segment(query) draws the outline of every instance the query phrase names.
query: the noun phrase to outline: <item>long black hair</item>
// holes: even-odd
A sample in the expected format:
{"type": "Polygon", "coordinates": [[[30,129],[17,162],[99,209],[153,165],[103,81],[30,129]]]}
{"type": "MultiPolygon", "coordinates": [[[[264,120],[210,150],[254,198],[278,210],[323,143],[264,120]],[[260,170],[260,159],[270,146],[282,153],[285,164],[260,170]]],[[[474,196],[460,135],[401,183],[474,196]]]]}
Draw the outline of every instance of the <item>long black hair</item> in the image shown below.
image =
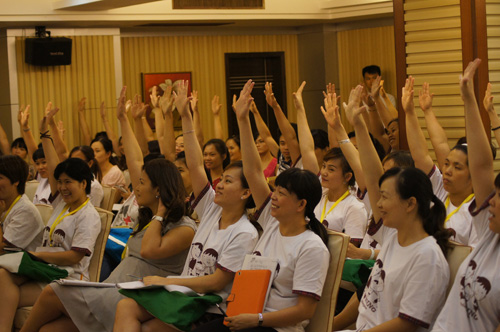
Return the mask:
{"type": "Polygon", "coordinates": [[[434,237],[446,257],[450,245],[448,240],[452,233],[445,227],[444,223],[446,216],[446,210],[444,205],[441,200],[434,195],[431,182],[427,175],[422,171],[416,168],[400,168],[396,167],[389,170],[383,174],[379,181],[379,187],[386,180],[390,178],[395,178],[396,184],[396,191],[402,199],[408,199],[413,196],[416,199],[418,207],[417,212],[422,221],[424,230],[430,235],[434,237]]]}
{"type": "Polygon", "coordinates": [[[92,161],[92,166],[90,166],[90,168],[95,178],[100,182],[102,181],[102,173],[98,164],[95,158],[95,154],[93,149],[89,146],[84,145],[80,146],[77,146],[72,149],[69,155],[71,157],[75,152],[79,151],[85,156],[87,164],[88,163],[92,161]]]}
{"type": "MultiPolygon", "coordinates": [[[[153,188],[159,188],[159,196],[168,213],[164,216],[164,221],[167,223],[179,221],[186,213],[186,206],[185,201],[187,196],[181,176],[175,164],[165,159],[158,158],[149,161],[144,164],[143,169],[149,178],[153,188]]],[[[138,227],[132,234],[140,232],[151,220],[153,216],[153,211],[147,207],[139,207],[138,227]]]]}
{"type": "Polygon", "coordinates": [[[306,200],[305,215],[309,220],[307,227],[319,236],[327,246],[328,238],[326,229],[315,216],[314,211],[315,208],[321,199],[322,193],[322,187],[317,175],[307,170],[303,170],[298,168],[290,168],[279,174],[275,181],[275,186],[279,186],[296,195],[298,199],[302,199],[306,200]]]}

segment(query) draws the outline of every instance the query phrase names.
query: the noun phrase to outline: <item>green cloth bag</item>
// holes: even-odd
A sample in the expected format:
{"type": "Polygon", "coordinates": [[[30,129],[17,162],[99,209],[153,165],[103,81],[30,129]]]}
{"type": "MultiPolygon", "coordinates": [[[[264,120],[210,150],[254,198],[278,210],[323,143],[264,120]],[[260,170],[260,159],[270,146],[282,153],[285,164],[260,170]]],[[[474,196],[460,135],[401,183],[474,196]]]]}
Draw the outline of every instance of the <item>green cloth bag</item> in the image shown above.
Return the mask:
{"type": "Polygon", "coordinates": [[[36,256],[32,259],[29,253],[25,252],[16,252],[14,253],[7,253],[0,256],[0,266],[10,272],[18,274],[29,278],[33,280],[48,283],[55,280],[68,277],[68,271],[56,267],[40,261],[36,261],[36,256]]]}
{"type": "Polygon", "coordinates": [[[351,259],[347,259],[345,262],[343,271],[342,276],[342,280],[352,282],[355,287],[359,288],[368,281],[369,276],[372,268],[376,260],[367,260],[351,259]]]}
{"type": "Polygon", "coordinates": [[[214,294],[209,294],[201,296],[189,296],[183,293],[175,291],[171,293],[163,288],[157,288],[153,289],[144,289],[130,290],[120,289],[119,292],[125,296],[133,299],[147,310],[151,314],[165,323],[173,325],[179,329],[186,332],[190,331],[191,324],[203,316],[207,309],[211,306],[222,302],[222,298],[214,294]]]}

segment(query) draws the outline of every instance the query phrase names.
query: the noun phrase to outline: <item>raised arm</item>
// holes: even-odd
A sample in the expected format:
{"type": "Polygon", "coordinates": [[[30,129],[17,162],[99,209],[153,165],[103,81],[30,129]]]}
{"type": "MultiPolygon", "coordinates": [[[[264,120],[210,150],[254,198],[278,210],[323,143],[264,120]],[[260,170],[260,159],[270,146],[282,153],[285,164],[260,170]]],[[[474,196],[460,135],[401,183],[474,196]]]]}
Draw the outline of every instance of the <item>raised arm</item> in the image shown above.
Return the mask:
{"type": "Polygon", "coordinates": [[[159,143],[161,151],[167,160],[175,161],[176,155],[175,143],[174,122],[173,117],[174,101],[174,97],[172,94],[172,86],[168,85],[160,100],[160,107],[163,114],[163,118],[164,122],[163,126],[164,128],[163,139],[159,139],[159,143]]]}
{"type": "Polygon", "coordinates": [[[379,76],[372,84],[370,95],[373,100],[375,105],[369,108],[367,113],[369,120],[370,127],[370,131],[375,138],[381,143],[386,151],[388,151],[390,147],[384,124],[381,119],[380,114],[384,114],[388,112],[387,108],[380,95],[380,91],[382,87],[383,82],[379,76]]]}
{"type": "Polygon", "coordinates": [[[261,169],[260,157],[256,146],[254,142],[249,115],[250,104],[252,103],[253,99],[251,94],[254,84],[251,80],[248,80],[244,86],[237,101],[233,105],[233,109],[236,115],[240,134],[241,151],[244,168],[243,169],[245,177],[249,185],[252,196],[257,207],[261,207],[269,195],[270,190],[263,173],[261,169]]]}
{"type": "Polygon", "coordinates": [[[321,110],[328,124],[329,128],[335,135],[334,139],[342,150],[342,152],[354,173],[357,185],[361,192],[366,191],[366,185],[358,151],[349,139],[344,127],[340,119],[339,108],[337,104],[337,98],[335,93],[327,93],[324,100],[325,107],[321,107],[321,110]]]}
{"type": "MultiPolygon", "coordinates": [[[[339,147],[339,145],[338,140],[333,128],[329,125],[328,126],[327,130],[328,132],[329,148],[339,147]]],[[[335,88],[335,84],[329,83],[326,87],[326,92],[323,92],[324,98],[324,103],[326,108],[328,108],[327,105],[326,105],[329,99],[329,95],[334,95],[336,96],[335,88]]],[[[332,103],[337,104],[341,96],[337,96],[334,102],[332,103]]],[[[325,112],[325,110],[322,106],[321,110],[325,112]]]]}
{"type": "Polygon", "coordinates": [[[58,191],[57,186],[57,181],[54,176],[55,169],[59,163],[59,159],[53,144],[48,124],[52,119],[59,109],[57,108],[52,108],[52,104],[50,101],[47,105],[45,112],[45,115],[42,119],[40,125],[40,137],[42,144],[47,164],[47,170],[49,177],[48,176],[52,196],[56,195],[58,191]]]}
{"type": "Polygon", "coordinates": [[[7,155],[11,154],[10,145],[7,136],[3,127],[0,122],[0,148],[1,152],[5,155],[7,155]]]}
{"type": "Polygon", "coordinates": [[[354,127],[358,144],[360,160],[364,175],[367,190],[368,190],[370,202],[374,218],[377,222],[381,219],[381,214],[378,208],[377,203],[380,197],[378,182],[383,172],[383,168],[380,160],[371,140],[367,127],[361,114],[365,108],[363,107],[359,108],[359,101],[363,87],[364,86],[358,85],[351,93],[348,106],[346,104],[346,115],[354,127]]]}
{"type": "Polygon", "coordinates": [[[30,128],[29,124],[29,120],[30,112],[29,114],[30,106],[31,105],[27,105],[27,107],[23,109],[22,105],[19,110],[18,117],[22,136],[25,141],[28,150],[29,160],[32,160],[33,154],[37,149],[37,145],[30,128]]]}
{"type": "Polygon", "coordinates": [[[214,121],[214,127],[215,133],[214,138],[218,138],[219,139],[224,140],[224,138],[220,113],[222,106],[219,102],[219,96],[215,95],[214,96],[211,103],[211,104],[214,121]]]}
{"type": "MultiPolygon", "coordinates": [[[[148,148],[147,139],[145,135],[144,128],[142,121],[142,118],[144,115],[147,107],[140,101],[140,97],[136,94],[133,100],[131,107],[131,114],[133,118],[134,122],[135,135],[141,149],[143,155],[148,155],[148,148]]],[[[122,132],[122,137],[124,136],[122,132]]]]}
{"type": "Polygon", "coordinates": [[[432,109],[432,102],[434,94],[430,93],[429,84],[426,82],[422,84],[422,88],[419,92],[419,104],[421,108],[424,113],[427,129],[430,139],[435,151],[438,164],[441,170],[443,169],[445,161],[447,157],[450,152],[450,148],[448,144],[448,140],[445,132],[439,123],[432,109]]]}
{"type": "Polygon", "coordinates": [[[475,97],[473,82],[475,73],[481,61],[480,59],[476,59],[472,62],[470,62],[464,72],[460,82],[461,95],[464,102],[466,125],[466,132],[468,148],[468,160],[472,183],[476,199],[478,205],[482,204],[494,190],[494,178],[493,159],[488,138],[484,129],[475,97]]]}
{"type": "Polygon", "coordinates": [[[380,94],[381,98],[385,101],[385,107],[386,105],[385,112],[382,108],[379,112],[380,117],[385,127],[389,126],[388,125],[393,119],[398,118],[398,112],[397,110],[392,103],[384,89],[383,84],[380,89],[380,94]]]}
{"type": "Polygon", "coordinates": [[[190,173],[194,195],[197,197],[209,182],[204,169],[202,152],[201,147],[197,139],[189,106],[190,100],[187,95],[188,81],[180,81],[177,95],[174,91],[175,99],[175,105],[181,117],[184,141],[186,159],[186,163],[190,173]]]}
{"type": "Polygon", "coordinates": [[[108,119],[106,112],[105,105],[104,101],[102,101],[100,107],[100,115],[108,137],[112,142],[113,146],[113,150],[117,156],[121,157],[121,155],[119,147],[119,141],[108,119]]]}
{"type": "Polygon", "coordinates": [[[262,118],[258,109],[254,101],[251,102],[250,109],[251,113],[253,114],[257,129],[261,138],[265,141],[269,148],[272,155],[277,158],[278,156],[279,146],[272,136],[269,129],[266,124],[262,118]]]}
{"type": "Polygon", "coordinates": [[[307,119],[305,108],[302,97],[302,92],[307,82],[303,81],[297,91],[293,93],[294,100],[294,104],[297,112],[297,118],[299,141],[300,150],[304,169],[309,170],[315,174],[318,174],[319,168],[315,153],[314,142],[307,119]]]}
{"type": "MultiPolygon", "coordinates": [[[[152,107],[152,112],[154,116],[155,121],[155,128],[157,140],[160,142],[163,138],[164,133],[164,129],[163,112],[161,111],[160,104],[160,97],[162,97],[158,95],[158,90],[157,86],[154,86],[152,92],[150,96],[152,107]]],[[[161,144],[159,144],[160,146],[160,151],[162,151],[161,148],[161,144]]],[[[153,139],[151,140],[154,140],[154,136],[153,134],[153,139]]],[[[148,128],[151,129],[149,126],[148,124],[148,128]]]]}
{"type": "Polygon", "coordinates": [[[123,87],[117,104],[116,114],[121,128],[122,133],[123,147],[125,152],[127,165],[130,175],[131,182],[134,189],[137,188],[140,183],[140,179],[143,165],[143,156],[142,151],[129,122],[126,110],[126,87],[123,87]]]}
{"type": "Polygon", "coordinates": [[[412,156],[415,162],[415,166],[428,175],[434,166],[433,161],[429,154],[426,141],[423,133],[419,124],[413,101],[414,92],[413,88],[414,84],[414,78],[411,76],[406,79],[405,87],[402,90],[402,103],[406,116],[406,129],[409,148],[412,156]]]}
{"type": "MultiPolygon", "coordinates": [[[[54,147],[58,156],[59,160],[59,161],[63,161],[67,159],[69,156],[69,151],[66,144],[63,139],[61,133],[53,115],[50,119],[49,124],[51,130],[51,134],[53,141],[54,147]]],[[[58,107],[56,112],[59,110],[58,107]]]]}
{"type": "Polygon", "coordinates": [[[491,83],[488,83],[487,88],[483,102],[486,110],[488,114],[490,121],[491,127],[498,145],[500,146],[500,119],[494,108],[493,101],[493,97],[491,93],[491,83]]]}
{"type": "Polygon", "coordinates": [[[194,127],[196,136],[200,147],[203,147],[204,143],[204,136],[201,124],[201,119],[198,108],[198,91],[194,91],[191,93],[191,97],[189,105],[191,107],[193,122],[194,127]]]}
{"type": "Polygon", "coordinates": [[[272,88],[272,83],[266,82],[264,91],[266,98],[267,103],[271,106],[273,110],[279,127],[282,135],[283,135],[288,147],[293,164],[299,159],[300,155],[300,149],[296,134],[294,129],[283,112],[274,95],[272,88]]]}
{"type": "Polygon", "coordinates": [[[89,127],[85,117],[85,107],[86,97],[84,97],[79,101],[78,106],[78,110],[80,126],[81,131],[83,138],[83,145],[90,145],[92,139],[89,127]]]}

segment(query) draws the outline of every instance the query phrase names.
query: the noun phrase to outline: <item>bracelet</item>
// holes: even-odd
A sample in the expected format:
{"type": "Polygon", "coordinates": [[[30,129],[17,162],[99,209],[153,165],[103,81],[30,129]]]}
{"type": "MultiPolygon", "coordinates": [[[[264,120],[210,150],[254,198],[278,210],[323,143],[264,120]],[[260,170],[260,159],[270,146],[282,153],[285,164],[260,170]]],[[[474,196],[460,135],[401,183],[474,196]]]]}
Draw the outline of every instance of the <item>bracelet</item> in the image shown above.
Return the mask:
{"type": "Polygon", "coordinates": [[[350,139],[346,139],[338,141],[339,144],[345,144],[350,143],[350,139]]]}
{"type": "Polygon", "coordinates": [[[262,313],[258,313],[258,317],[259,321],[258,320],[258,325],[260,328],[263,324],[263,315],[262,313]]]}
{"type": "Polygon", "coordinates": [[[495,131],[499,129],[500,129],[500,126],[496,127],[495,127],[490,130],[495,131]]]}
{"type": "Polygon", "coordinates": [[[23,129],[24,132],[29,132],[30,130],[30,128],[26,128],[28,129],[23,129]]]}
{"type": "Polygon", "coordinates": [[[193,130],[188,130],[190,131],[183,132],[183,135],[188,135],[186,134],[194,133],[195,132],[194,128],[193,130]]]}
{"type": "Polygon", "coordinates": [[[373,248],[370,248],[371,254],[368,260],[370,260],[374,259],[375,255],[375,252],[373,248]]]}
{"type": "Polygon", "coordinates": [[[40,139],[47,138],[51,140],[52,140],[51,135],[47,133],[49,133],[49,130],[45,131],[47,132],[40,132],[40,139]]]}

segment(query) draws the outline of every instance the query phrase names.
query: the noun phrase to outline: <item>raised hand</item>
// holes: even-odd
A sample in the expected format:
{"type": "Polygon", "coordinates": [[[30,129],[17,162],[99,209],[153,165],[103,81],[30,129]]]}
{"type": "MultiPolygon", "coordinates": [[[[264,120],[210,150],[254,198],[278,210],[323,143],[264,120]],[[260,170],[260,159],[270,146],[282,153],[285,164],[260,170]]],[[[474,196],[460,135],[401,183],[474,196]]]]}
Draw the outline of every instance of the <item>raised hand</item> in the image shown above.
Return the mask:
{"type": "Polygon", "coordinates": [[[335,93],[330,93],[331,90],[327,88],[328,93],[323,93],[325,98],[324,99],[324,106],[325,107],[321,106],[321,110],[329,126],[335,129],[341,125],[339,112],[339,108],[337,104],[338,99],[335,93]]]}
{"type": "Polygon", "coordinates": [[[57,128],[59,132],[61,137],[64,137],[65,133],[65,130],[64,125],[62,120],[59,120],[57,124],[57,128]]]}
{"type": "Polygon", "coordinates": [[[117,118],[120,119],[126,117],[127,112],[126,107],[127,109],[126,104],[128,104],[128,101],[126,101],[126,91],[127,87],[125,86],[121,89],[120,96],[118,100],[116,112],[117,118]]]}
{"type": "Polygon", "coordinates": [[[305,82],[304,80],[296,92],[293,93],[294,100],[294,104],[296,109],[304,109],[304,105],[302,95],[303,90],[306,84],[306,80],[305,82]]]}
{"type": "Polygon", "coordinates": [[[490,82],[489,84],[488,82],[487,88],[483,102],[485,108],[488,113],[495,113],[493,102],[493,96],[491,92],[492,87],[490,82]]]}
{"type": "Polygon", "coordinates": [[[52,104],[53,103],[49,102],[45,110],[45,116],[47,119],[47,123],[49,124],[53,122],[54,122],[53,124],[55,125],[54,115],[59,111],[59,108],[57,107],[52,108],[52,104]]]}
{"type": "Polygon", "coordinates": [[[21,106],[18,113],[18,120],[22,128],[25,129],[29,128],[29,118],[30,114],[29,109],[30,111],[30,105],[28,105],[24,108],[25,107],[21,106]]]}
{"type": "Polygon", "coordinates": [[[158,89],[156,85],[152,87],[152,92],[150,95],[151,105],[152,103],[153,108],[157,108],[159,107],[159,103],[160,97],[158,94],[158,89]]]}
{"type": "Polygon", "coordinates": [[[460,81],[460,86],[462,99],[474,97],[474,89],[473,82],[475,73],[481,61],[479,58],[478,58],[471,62],[470,61],[464,72],[462,76],[461,74],[460,81]]]}
{"type": "Polygon", "coordinates": [[[430,93],[429,84],[425,81],[422,86],[422,88],[419,92],[419,104],[421,109],[425,112],[431,109],[432,105],[432,102],[434,95],[433,93],[430,93]]]}
{"type": "Polygon", "coordinates": [[[105,103],[103,100],[100,105],[100,115],[103,121],[104,120],[107,118],[107,117],[105,109],[105,103]]]}
{"type": "Polygon", "coordinates": [[[252,101],[250,105],[250,112],[252,112],[252,114],[257,115],[255,114],[260,115],[259,111],[254,101],[252,101]]]}
{"type": "MultiPolygon", "coordinates": [[[[250,106],[253,100],[251,93],[254,87],[254,83],[251,79],[246,82],[243,88],[238,99],[233,103],[233,109],[238,119],[243,119],[248,117],[249,113],[250,106]]],[[[233,100],[234,102],[234,97],[233,100]]]]}
{"type": "Polygon", "coordinates": [[[402,105],[405,112],[412,112],[414,109],[414,104],[413,100],[414,94],[414,79],[411,75],[405,80],[405,85],[402,89],[402,105]]]}
{"type": "Polygon", "coordinates": [[[274,110],[274,108],[279,107],[279,105],[274,95],[272,88],[272,83],[266,82],[265,87],[264,93],[266,97],[266,101],[274,110]]]}
{"type": "Polygon", "coordinates": [[[81,113],[83,113],[85,110],[86,97],[85,97],[81,98],[81,99],[78,104],[78,111],[81,113]]]}
{"type": "Polygon", "coordinates": [[[212,111],[214,115],[214,116],[218,116],[220,113],[220,109],[221,111],[222,104],[219,103],[219,96],[215,95],[214,96],[211,103],[212,107],[212,111]]]}
{"type": "Polygon", "coordinates": [[[133,118],[135,119],[139,119],[144,115],[147,108],[147,105],[146,105],[141,101],[140,96],[136,94],[133,100],[131,107],[131,113],[133,118]]]}
{"type": "Polygon", "coordinates": [[[194,94],[192,93],[190,97],[187,96],[188,86],[189,82],[186,80],[187,81],[181,80],[178,86],[178,92],[173,92],[175,99],[174,103],[181,117],[183,116],[190,115],[189,108],[188,106],[194,94]]]}
{"type": "Polygon", "coordinates": [[[190,106],[192,111],[195,112],[199,109],[197,108],[198,104],[198,91],[192,91],[190,98],[190,106]]]}
{"type": "Polygon", "coordinates": [[[343,105],[346,113],[346,116],[350,124],[353,125],[358,118],[362,113],[362,112],[366,111],[366,106],[359,107],[361,100],[362,93],[365,89],[363,85],[359,85],[351,90],[348,105],[344,101],[343,105]]]}
{"type": "Polygon", "coordinates": [[[381,76],[378,76],[372,83],[371,87],[370,96],[373,98],[378,98],[380,93],[380,90],[383,85],[383,81],[381,76]]]}
{"type": "Polygon", "coordinates": [[[160,107],[164,115],[167,115],[168,113],[172,113],[174,108],[174,102],[175,98],[173,94],[172,93],[172,86],[168,85],[165,90],[159,101],[160,107]]]}

